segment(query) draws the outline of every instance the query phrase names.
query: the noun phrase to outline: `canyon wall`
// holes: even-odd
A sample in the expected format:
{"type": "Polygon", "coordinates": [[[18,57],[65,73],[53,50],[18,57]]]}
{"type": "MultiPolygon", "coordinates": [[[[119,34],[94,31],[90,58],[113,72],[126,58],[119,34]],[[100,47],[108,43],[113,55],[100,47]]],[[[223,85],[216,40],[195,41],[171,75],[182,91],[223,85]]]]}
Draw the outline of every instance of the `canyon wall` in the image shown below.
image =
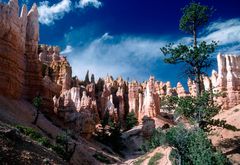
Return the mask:
{"type": "Polygon", "coordinates": [[[38,16],[37,7],[35,3],[28,13],[25,5],[22,7],[20,17],[19,14],[19,8],[17,0],[10,0],[8,4],[0,4],[0,24],[1,28],[0,35],[0,62],[1,60],[0,69],[0,88],[1,94],[7,97],[16,99],[23,98],[30,99],[37,95],[37,94],[41,88],[41,83],[42,79],[41,72],[41,66],[38,60],[38,53],[37,55],[38,47],[39,29],[38,20],[38,16]]]}
{"type": "MultiPolygon", "coordinates": [[[[165,82],[156,81],[152,75],[148,81],[141,83],[134,81],[130,82],[124,81],[121,76],[114,80],[112,76],[108,76],[104,79],[100,79],[96,82],[93,74],[89,79],[89,73],[87,73],[85,80],[81,81],[76,77],[72,77],[72,69],[66,57],[60,54],[60,48],[56,46],[38,45],[39,33],[38,15],[37,6],[34,4],[28,13],[25,5],[22,7],[20,17],[19,14],[18,0],[10,0],[8,4],[0,4],[0,24],[1,28],[0,35],[0,94],[8,98],[15,99],[25,99],[32,101],[35,96],[42,96],[42,105],[41,110],[57,115],[65,125],[81,135],[88,138],[95,129],[95,125],[104,120],[107,115],[113,123],[120,123],[124,128],[127,114],[132,111],[141,123],[144,116],[153,118],[160,115],[160,105],[162,97],[171,95],[181,97],[190,96],[188,95],[196,96],[196,86],[195,82],[189,79],[188,82],[189,92],[185,91],[180,81],[175,88],[172,88],[170,82],[165,82]]],[[[224,56],[220,54],[217,56],[218,64],[218,73],[213,70],[211,78],[203,76],[205,90],[212,90],[215,92],[223,92],[227,95],[217,98],[217,102],[225,109],[230,108],[240,103],[240,57],[229,55],[224,56]]]]}
{"type": "MultiPolygon", "coordinates": [[[[217,102],[221,105],[223,109],[229,109],[239,104],[240,104],[240,56],[232,55],[226,55],[218,54],[217,59],[218,68],[218,72],[217,72],[213,70],[212,75],[210,78],[213,92],[215,93],[219,92],[222,94],[221,97],[216,98],[217,102]]],[[[206,81],[205,79],[205,84],[208,84],[206,81]]],[[[205,88],[209,86],[207,85],[206,85],[205,88]]]]}
{"type": "MultiPolygon", "coordinates": [[[[204,76],[202,76],[203,82],[203,84],[205,91],[211,91],[216,94],[219,94],[219,96],[215,97],[215,101],[220,105],[223,110],[227,110],[239,104],[240,104],[240,56],[234,55],[228,55],[218,54],[217,57],[217,63],[218,71],[213,70],[211,75],[210,77],[204,76]]],[[[190,95],[195,96],[196,96],[196,86],[195,82],[189,79],[188,82],[189,91],[190,95]]]]}

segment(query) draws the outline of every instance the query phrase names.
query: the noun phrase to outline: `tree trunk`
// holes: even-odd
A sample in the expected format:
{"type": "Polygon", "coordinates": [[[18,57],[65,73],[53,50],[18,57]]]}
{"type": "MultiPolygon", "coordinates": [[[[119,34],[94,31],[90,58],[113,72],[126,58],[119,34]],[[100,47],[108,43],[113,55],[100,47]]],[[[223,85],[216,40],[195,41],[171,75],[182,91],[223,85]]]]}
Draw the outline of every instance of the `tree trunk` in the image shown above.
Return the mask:
{"type": "Polygon", "coordinates": [[[194,38],[193,47],[196,48],[197,46],[197,34],[195,25],[194,24],[193,35],[193,40],[194,38]]]}
{"type": "Polygon", "coordinates": [[[201,95],[202,91],[201,84],[201,74],[199,73],[201,73],[199,69],[199,68],[194,67],[196,68],[194,68],[195,72],[196,86],[196,92],[197,96],[201,95]]]}
{"type": "Polygon", "coordinates": [[[38,119],[39,113],[39,109],[37,107],[37,113],[35,118],[33,122],[31,123],[35,125],[36,125],[38,119]]]}

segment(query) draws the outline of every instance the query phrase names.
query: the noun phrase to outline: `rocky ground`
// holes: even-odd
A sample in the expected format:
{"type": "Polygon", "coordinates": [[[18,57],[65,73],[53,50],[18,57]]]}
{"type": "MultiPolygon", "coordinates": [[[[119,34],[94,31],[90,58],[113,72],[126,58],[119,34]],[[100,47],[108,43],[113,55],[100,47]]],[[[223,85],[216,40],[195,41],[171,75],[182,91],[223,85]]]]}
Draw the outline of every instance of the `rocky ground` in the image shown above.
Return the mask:
{"type": "Polygon", "coordinates": [[[104,161],[109,164],[117,163],[122,162],[118,155],[114,153],[111,149],[106,146],[99,143],[93,140],[88,141],[80,137],[74,141],[76,144],[75,152],[73,154],[69,163],[66,163],[53,152],[34,141],[20,134],[13,129],[16,125],[21,125],[26,126],[32,128],[45,137],[49,138],[53,142],[56,136],[62,133],[62,129],[54,125],[53,121],[50,121],[41,114],[40,115],[36,125],[34,125],[31,123],[34,119],[34,114],[35,110],[33,106],[29,103],[25,101],[21,100],[19,101],[7,99],[0,96],[0,144],[1,148],[0,155],[0,162],[4,164],[45,164],[42,162],[49,160],[54,164],[66,164],[93,165],[103,164],[104,161]]]}
{"type": "Polygon", "coordinates": [[[34,165],[49,164],[63,164],[61,165],[67,164],[64,160],[60,158],[57,154],[43,146],[39,144],[27,137],[20,133],[18,130],[11,127],[1,122],[0,123],[0,147],[1,145],[0,152],[0,160],[1,164],[11,165],[18,164],[34,165]]]}
{"type": "MultiPolygon", "coordinates": [[[[221,149],[224,154],[229,158],[234,165],[239,165],[240,163],[240,131],[233,131],[221,128],[214,128],[216,129],[212,131],[210,136],[209,136],[212,141],[213,145],[221,149]]],[[[214,117],[217,119],[219,119],[226,120],[228,124],[230,124],[238,128],[240,128],[240,122],[239,118],[240,114],[240,105],[238,105],[228,110],[222,112],[216,116],[214,117]]]]}

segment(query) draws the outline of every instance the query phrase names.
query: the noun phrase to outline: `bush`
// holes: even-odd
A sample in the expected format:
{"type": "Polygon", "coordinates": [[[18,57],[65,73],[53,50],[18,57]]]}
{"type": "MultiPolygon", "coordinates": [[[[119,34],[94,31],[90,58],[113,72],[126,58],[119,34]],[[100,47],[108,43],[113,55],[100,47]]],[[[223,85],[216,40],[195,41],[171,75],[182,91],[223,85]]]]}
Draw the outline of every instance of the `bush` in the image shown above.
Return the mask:
{"type": "Polygon", "coordinates": [[[71,156],[72,153],[73,152],[68,150],[68,146],[69,136],[65,135],[66,134],[60,135],[59,134],[56,138],[56,142],[57,144],[52,145],[49,140],[45,137],[42,136],[42,135],[32,128],[27,127],[19,125],[17,125],[16,128],[22,133],[27,136],[36,141],[42,145],[48,148],[50,148],[54,151],[62,158],[65,160],[69,160],[71,156]]]}
{"type": "Polygon", "coordinates": [[[19,125],[16,126],[16,127],[19,131],[25,135],[30,137],[32,139],[36,141],[42,145],[49,148],[51,145],[48,139],[47,138],[42,136],[42,135],[32,128],[19,125]]]}
{"type": "Polygon", "coordinates": [[[126,119],[126,127],[128,130],[132,128],[137,125],[138,121],[136,117],[134,112],[131,112],[127,114],[126,119]]]}
{"type": "Polygon", "coordinates": [[[66,153],[64,147],[58,144],[53,145],[51,146],[52,150],[56,152],[59,156],[66,160],[66,153]]]}
{"type": "Polygon", "coordinates": [[[96,153],[92,156],[101,162],[105,163],[106,164],[110,164],[111,163],[109,159],[107,157],[100,153],[96,153]]]}
{"type": "Polygon", "coordinates": [[[215,150],[208,139],[206,133],[201,129],[197,128],[188,130],[186,129],[182,126],[178,126],[176,127],[170,128],[168,132],[166,134],[166,138],[170,146],[176,148],[180,156],[181,162],[181,164],[188,165],[203,165],[201,164],[208,165],[225,165],[229,163],[226,157],[221,154],[220,152],[215,150]]]}
{"type": "Polygon", "coordinates": [[[172,164],[173,165],[179,165],[181,163],[180,160],[180,156],[177,150],[176,149],[172,149],[171,154],[170,152],[169,158],[172,164]]]}
{"type": "Polygon", "coordinates": [[[96,140],[97,140],[106,145],[110,146],[113,150],[119,154],[121,154],[121,152],[119,152],[123,149],[123,145],[121,137],[121,127],[119,123],[115,123],[109,116],[109,114],[107,111],[102,121],[101,122],[102,126],[102,130],[100,132],[96,132],[95,136],[96,140]]]}
{"type": "Polygon", "coordinates": [[[48,148],[52,147],[51,146],[51,145],[50,141],[45,137],[43,137],[37,140],[41,145],[42,145],[48,148]]]}
{"type": "Polygon", "coordinates": [[[171,110],[175,109],[175,112],[174,112],[176,116],[181,115],[185,117],[191,121],[196,124],[197,123],[200,128],[207,132],[211,131],[211,127],[214,126],[220,127],[235,131],[240,130],[233,126],[228,124],[223,120],[219,120],[211,119],[220,111],[220,107],[214,103],[213,98],[214,96],[218,97],[218,94],[213,94],[209,92],[203,92],[202,94],[196,97],[190,96],[177,98],[176,96],[166,96],[163,101],[165,103],[161,106],[164,106],[171,109],[171,110]]]}
{"type": "Polygon", "coordinates": [[[148,165],[157,165],[157,161],[161,159],[163,157],[162,153],[155,153],[153,157],[151,157],[148,163],[148,165]]]}
{"type": "Polygon", "coordinates": [[[148,141],[147,139],[141,147],[142,151],[147,152],[158,147],[162,145],[165,145],[166,143],[166,137],[164,132],[159,128],[155,130],[152,136],[148,141]]]}

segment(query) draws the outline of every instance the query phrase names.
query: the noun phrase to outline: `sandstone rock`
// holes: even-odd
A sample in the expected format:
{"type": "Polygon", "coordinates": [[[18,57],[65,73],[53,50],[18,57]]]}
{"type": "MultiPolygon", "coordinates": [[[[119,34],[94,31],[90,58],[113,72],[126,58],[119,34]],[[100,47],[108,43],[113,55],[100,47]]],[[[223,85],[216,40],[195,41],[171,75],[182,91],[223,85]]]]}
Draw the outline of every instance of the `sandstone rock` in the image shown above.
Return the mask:
{"type": "Polygon", "coordinates": [[[235,55],[226,55],[218,54],[217,58],[218,64],[218,73],[215,71],[212,72],[211,80],[212,84],[213,92],[217,93],[218,92],[225,93],[225,96],[216,98],[216,100],[220,106],[221,104],[223,109],[228,109],[233,107],[236,105],[240,104],[240,76],[240,66],[239,68],[240,61],[240,57],[235,55]]]}
{"type": "Polygon", "coordinates": [[[87,138],[90,138],[95,129],[95,125],[99,122],[99,118],[97,108],[96,101],[91,99],[91,97],[87,96],[85,89],[83,89],[76,87],[74,87],[69,90],[65,91],[61,94],[59,98],[55,97],[53,98],[54,104],[54,112],[60,117],[64,119],[64,122],[69,124],[74,131],[76,133],[87,138]]]}
{"type": "Polygon", "coordinates": [[[187,95],[185,90],[184,89],[184,88],[180,82],[177,83],[176,91],[179,97],[185,97],[187,95]]]}
{"type": "Polygon", "coordinates": [[[96,123],[95,124],[93,113],[92,115],[91,110],[85,109],[78,113],[75,123],[74,128],[75,132],[84,137],[87,139],[88,139],[93,135],[91,134],[95,131],[95,127],[96,123]]]}
{"type": "Polygon", "coordinates": [[[18,16],[19,12],[18,1],[14,0],[10,0],[8,4],[4,4],[0,3],[0,24],[1,28],[0,33],[0,62],[1,60],[0,69],[0,94],[7,97],[14,98],[19,98],[23,95],[24,79],[24,73],[26,64],[24,60],[25,46],[26,37],[27,19],[27,13],[26,6],[23,6],[20,17],[18,16]]]}
{"type": "Polygon", "coordinates": [[[134,81],[130,83],[128,89],[129,87],[128,91],[129,107],[129,112],[133,112],[137,115],[135,116],[138,116],[139,106],[139,89],[141,88],[139,84],[135,81],[134,81]]]}
{"type": "Polygon", "coordinates": [[[44,109],[42,110],[45,110],[49,112],[52,112],[50,111],[54,110],[54,104],[53,97],[55,96],[59,96],[60,94],[61,88],[62,87],[53,82],[52,81],[49,76],[46,75],[43,79],[42,81],[42,85],[41,96],[43,100],[43,107],[44,109]]]}
{"type": "Polygon", "coordinates": [[[190,79],[188,79],[188,83],[187,81],[189,90],[191,96],[197,96],[196,83],[190,79]]]}
{"type": "Polygon", "coordinates": [[[149,81],[147,83],[146,92],[145,90],[145,95],[143,103],[142,111],[140,112],[142,117],[143,116],[156,117],[160,112],[160,99],[158,94],[155,89],[154,84],[155,82],[154,77],[150,77],[149,81]]]}

